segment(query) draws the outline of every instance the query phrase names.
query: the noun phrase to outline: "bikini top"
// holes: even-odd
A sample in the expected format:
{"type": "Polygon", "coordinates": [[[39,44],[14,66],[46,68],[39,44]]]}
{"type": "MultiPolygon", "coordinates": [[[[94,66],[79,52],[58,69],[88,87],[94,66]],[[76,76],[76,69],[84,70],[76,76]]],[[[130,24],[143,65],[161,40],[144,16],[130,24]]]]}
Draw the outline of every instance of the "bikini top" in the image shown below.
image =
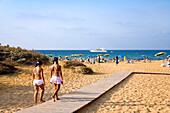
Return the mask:
{"type": "Polygon", "coordinates": [[[37,66],[36,69],[36,73],[35,71],[36,76],[38,74],[40,75],[41,73],[37,73],[38,69],[37,71],[37,66]]]}

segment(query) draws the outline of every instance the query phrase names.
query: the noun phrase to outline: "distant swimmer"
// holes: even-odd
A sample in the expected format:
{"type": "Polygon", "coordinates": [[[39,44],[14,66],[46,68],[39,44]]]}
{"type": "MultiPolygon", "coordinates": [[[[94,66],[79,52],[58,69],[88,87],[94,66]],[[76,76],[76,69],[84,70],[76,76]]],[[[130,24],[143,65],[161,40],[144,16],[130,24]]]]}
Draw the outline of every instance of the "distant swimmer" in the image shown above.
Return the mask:
{"type": "Polygon", "coordinates": [[[41,68],[42,64],[42,61],[38,60],[40,61],[37,61],[35,68],[33,70],[33,83],[35,91],[34,96],[34,102],[37,103],[37,99],[39,88],[40,86],[41,89],[40,100],[38,101],[42,102],[46,102],[41,98],[43,98],[44,90],[45,82],[43,74],[43,69],[41,68]]]}

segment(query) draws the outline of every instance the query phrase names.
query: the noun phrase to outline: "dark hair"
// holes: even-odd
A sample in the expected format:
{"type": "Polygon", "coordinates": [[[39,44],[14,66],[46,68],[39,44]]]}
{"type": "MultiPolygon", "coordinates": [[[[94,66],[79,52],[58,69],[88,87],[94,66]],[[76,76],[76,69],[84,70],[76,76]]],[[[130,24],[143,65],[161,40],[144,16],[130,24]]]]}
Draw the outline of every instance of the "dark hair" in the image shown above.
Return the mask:
{"type": "Polygon", "coordinates": [[[53,65],[55,61],[57,65],[58,63],[58,57],[54,57],[53,61],[53,65]]]}
{"type": "Polygon", "coordinates": [[[36,63],[35,67],[39,66],[37,65],[42,65],[43,64],[41,60],[38,60],[36,63]]]}

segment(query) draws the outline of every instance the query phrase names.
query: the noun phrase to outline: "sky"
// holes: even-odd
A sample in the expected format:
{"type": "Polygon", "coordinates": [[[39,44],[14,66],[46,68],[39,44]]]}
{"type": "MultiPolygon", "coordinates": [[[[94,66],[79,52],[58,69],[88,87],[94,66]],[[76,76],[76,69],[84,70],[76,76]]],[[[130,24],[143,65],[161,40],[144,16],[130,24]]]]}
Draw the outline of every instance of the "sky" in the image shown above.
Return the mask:
{"type": "Polygon", "coordinates": [[[97,48],[114,49],[170,49],[170,0],[0,0],[0,41],[1,45],[5,45],[9,44],[11,46],[17,47],[19,46],[23,48],[30,49],[93,49],[97,48]]]}

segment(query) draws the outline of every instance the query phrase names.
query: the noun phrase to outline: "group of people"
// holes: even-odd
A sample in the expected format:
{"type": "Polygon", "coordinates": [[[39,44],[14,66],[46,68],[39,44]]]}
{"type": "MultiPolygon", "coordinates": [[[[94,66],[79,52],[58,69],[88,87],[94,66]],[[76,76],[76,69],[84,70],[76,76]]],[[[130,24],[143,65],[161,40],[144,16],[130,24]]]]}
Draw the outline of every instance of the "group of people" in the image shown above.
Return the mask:
{"type": "Polygon", "coordinates": [[[170,58],[165,58],[167,59],[163,60],[162,61],[161,67],[170,67],[170,58]],[[167,65],[166,63],[167,61],[167,65]]]}
{"type": "Polygon", "coordinates": [[[94,62],[103,63],[109,61],[109,59],[103,58],[98,57],[98,59],[96,56],[91,58],[89,55],[88,57],[85,61],[85,59],[81,57],[78,58],[76,57],[72,60],[77,61],[89,63],[93,63],[94,65],[94,62]]]}
{"type": "MultiPolygon", "coordinates": [[[[50,83],[54,85],[54,92],[51,97],[54,101],[57,100],[59,100],[58,96],[58,92],[60,88],[60,85],[63,84],[63,79],[62,74],[61,67],[58,63],[58,58],[56,57],[55,56],[53,60],[53,64],[50,68],[50,73],[51,71],[50,78],[50,83]]],[[[38,62],[37,60],[37,62],[34,69],[33,70],[33,83],[35,92],[34,95],[34,102],[37,103],[37,99],[39,88],[40,87],[41,89],[40,100],[38,101],[42,102],[46,102],[43,100],[44,88],[45,84],[45,80],[43,74],[43,68],[41,67],[43,63],[42,62],[40,59],[38,62]]]]}

